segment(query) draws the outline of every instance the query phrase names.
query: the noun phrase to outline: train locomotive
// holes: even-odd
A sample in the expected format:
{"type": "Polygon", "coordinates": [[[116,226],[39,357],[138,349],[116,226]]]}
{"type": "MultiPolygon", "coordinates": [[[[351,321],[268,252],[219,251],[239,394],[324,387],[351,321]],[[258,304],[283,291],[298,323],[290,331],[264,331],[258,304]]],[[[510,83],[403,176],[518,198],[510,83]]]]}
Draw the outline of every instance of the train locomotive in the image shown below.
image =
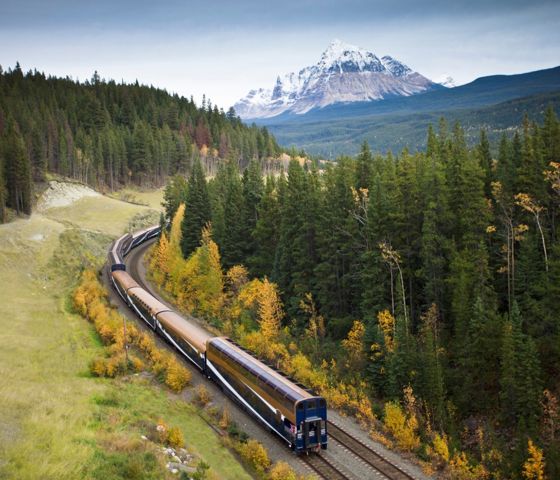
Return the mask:
{"type": "Polygon", "coordinates": [[[231,339],[213,336],[197,325],[185,319],[159,301],[137,283],[126,271],[125,256],[133,249],[146,241],[159,235],[161,227],[152,227],[133,234],[127,234],[114,241],[108,256],[108,274],[115,290],[145,323],[168,342],[203,374],[212,380],[229,396],[238,403],[254,418],[284,441],[298,454],[327,449],[327,408],[325,399],[268,365],[258,360],[231,339]]]}

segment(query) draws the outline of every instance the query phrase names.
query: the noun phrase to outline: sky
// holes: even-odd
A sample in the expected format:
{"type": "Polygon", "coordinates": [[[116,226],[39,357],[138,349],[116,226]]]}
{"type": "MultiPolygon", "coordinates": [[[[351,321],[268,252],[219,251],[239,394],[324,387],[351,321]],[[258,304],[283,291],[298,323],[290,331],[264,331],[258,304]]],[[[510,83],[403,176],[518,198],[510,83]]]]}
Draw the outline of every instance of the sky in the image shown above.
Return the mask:
{"type": "Polygon", "coordinates": [[[102,78],[150,84],[184,96],[192,95],[199,103],[204,93],[215,104],[226,109],[253,88],[272,87],[277,76],[316,63],[327,46],[335,38],[364,48],[380,56],[391,55],[432,80],[449,74],[459,85],[484,75],[520,73],[560,65],[560,0],[436,0],[432,1],[410,0],[286,0],[270,2],[265,0],[161,0],[0,0],[0,65],[5,69],[13,67],[18,60],[24,70],[36,69],[49,74],[84,80],[90,78],[96,69],[102,78]]]}

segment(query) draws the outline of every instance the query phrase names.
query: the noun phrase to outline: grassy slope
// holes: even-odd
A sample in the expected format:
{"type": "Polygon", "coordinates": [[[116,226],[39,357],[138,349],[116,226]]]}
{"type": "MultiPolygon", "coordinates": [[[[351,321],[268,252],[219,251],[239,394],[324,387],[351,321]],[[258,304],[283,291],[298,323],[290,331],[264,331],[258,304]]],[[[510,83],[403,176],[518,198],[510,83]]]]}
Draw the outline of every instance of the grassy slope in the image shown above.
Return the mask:
{"type": "Polygon", "coordinates": [[[107,247],[107,235],[84,234],[79,228],[100,230],[113,236],[122,232],[132,216],[147,209],[101,197],[80,200],[71,206],[50,211],[46,216],[34,215],[28,220],[20,220],[0,227],[0,349],[0,478],[36,479],[95,478],[100,475],[107,480],[107,458],[99,455],[99,436],[108,424],[102,418],[120,418],[126,426],[133,419],[142,418],[156,420],[160,417],[183,428],[188,447],[198,452],[213,467],[215,478],[249,478],[240,466],[222,445],[212,430],[184,404],[177,404],[164,392],[157,388],[122,382],[90,378],[88,371],[88,362],[102,351],[92,327],[68,309],[68,287],[75,274],[71,262],[65,267],[65,258],[83,246],[84,239],[100,253],[107,247]],[[116,397],[109,407],[98,398],[116,397]]]}

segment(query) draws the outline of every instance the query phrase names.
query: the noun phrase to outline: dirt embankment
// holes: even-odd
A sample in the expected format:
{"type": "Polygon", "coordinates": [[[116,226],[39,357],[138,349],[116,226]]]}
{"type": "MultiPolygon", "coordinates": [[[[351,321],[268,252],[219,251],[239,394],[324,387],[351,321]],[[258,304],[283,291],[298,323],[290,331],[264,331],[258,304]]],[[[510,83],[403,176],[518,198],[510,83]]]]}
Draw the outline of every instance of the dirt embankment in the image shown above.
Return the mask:
{"type": "Polygon", "coordinates": [[[80,199],[86,197],[91,197],[100,196],[100,194],[92,189],[84,185],[73,183],[54,181],[50,181],[47,189],[42,195],[37,204],[36,211],[40,213],[52,208],[63,207],[68,206],[80,199]]]}

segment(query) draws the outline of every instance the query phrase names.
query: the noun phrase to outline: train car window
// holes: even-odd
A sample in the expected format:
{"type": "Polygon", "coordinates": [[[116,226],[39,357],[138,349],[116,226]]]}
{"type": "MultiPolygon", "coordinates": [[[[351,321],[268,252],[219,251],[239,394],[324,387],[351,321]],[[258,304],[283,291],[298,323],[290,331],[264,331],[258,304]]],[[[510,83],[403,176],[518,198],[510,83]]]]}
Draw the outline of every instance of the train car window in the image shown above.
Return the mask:
{"type": "Polygon", "coordinates": [[[319,404],[320,408],[324,408],[326,405],[326,403],[324,399],[320,399],[319,402],[319,404]]]}
{"type": "Polygon", "coordinates": [[[307,402],[307,408],[310,409],[315,409],[316,407],[316,402],[313,400],[311,400],[307,402]]]}
{"type": "Polygon", "coordinates": [[[303,403],[299,403],[297,406],[297,410],[302,411],[304,409],[304,405],[303,403]]]}

